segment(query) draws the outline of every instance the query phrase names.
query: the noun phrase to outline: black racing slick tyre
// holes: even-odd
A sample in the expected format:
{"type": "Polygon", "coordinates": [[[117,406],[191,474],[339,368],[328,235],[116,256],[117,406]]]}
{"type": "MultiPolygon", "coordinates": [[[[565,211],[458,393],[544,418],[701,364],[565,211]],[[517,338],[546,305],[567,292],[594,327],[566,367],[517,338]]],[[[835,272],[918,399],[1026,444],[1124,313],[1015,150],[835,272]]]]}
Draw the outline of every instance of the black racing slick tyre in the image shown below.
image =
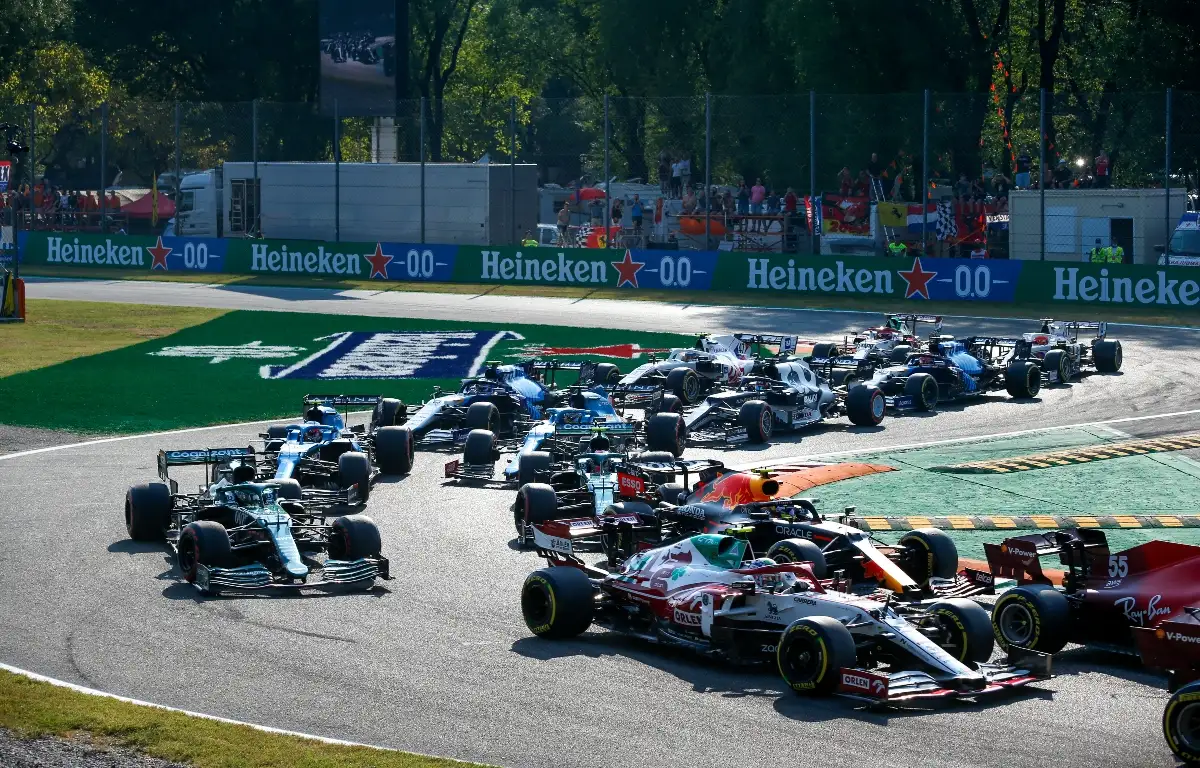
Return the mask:
{"type": "Polygon", "coordinates": [[[693,405],[699,402],[702,396],[702,389],[700,377],[695,371],[689,368],[675,368],[668,373],[666,380],[666,388],[687,405],[693,405]]]}
{"type": "Polygon", "coordinates": [[[601,385],[609,385],[618,383],[622,376],[620,369],[616,365],[609,363],[600,363],[595,366],[594,380],[594,384],[601,385]]]}
{"type": "Polygon", "coordinates": [[[549,479],[551,470],[552,458],[550,453],[542,451],[532,451],[519,454],[518,479],[519,485],[537,482],[544,482],[549,479]]]}
{"type": "Polygon", "coordinates": [[[522,547],[528,546],[532,541],[528,534],[528,525],[555,520],[558,514],[558,498],[552,486],[542,483],[529,483],[519,488],[513,510],[517,544],[522,547]]]}
{"type": "Polygon", "coordinates": [[[665,483],[657,487],[657,494],[662,501],[673,505],[678,505],[682,504],[688,493],[687,489],[682,484],[676,483],[665,483]]]}
{"type": "Polygon", "coordinates": [[[371,465],[368,456],[364,453],[357,451],[348,451],[338,456],[338,479],[339,487],[344,490],[357,485],[357,502],[365,504],[369,498],[370,490],[371,465]]]}
{"type": "Polygon", "coordinates": [[[1092,352],[1096,370],[1103,373],[1115,373],[1120,371],[1123,361],[1123,351],[1120,340],[1099,340],[1094,343],[1092,352]]]}
{"type": "Polygon", "coordinates": [[[956,575],[958,568],[958,555],[955,543],[944,531],[932,528],[919,528],[906,533],[898,542],[903,554],[900,563],[902,569],[919,585],[923,587],[927,586],[931,578],[953,579],[956,575]]]}
{"type": "Polygon", "coordinates": [[[375,460],[382,472],[389,475],[402,475],[411,472],[414,460],[414,438],[410,428],[403,426],[383,426],[374,433],[373,444],[375,460]]]}
{"type": "Polygon", "coordinates": [[[589,628],[593,620],[594,588],[584,572],[573,567],[553,567],[536,571],[527,577],[521,590],[521,609],[526,624],[533,634],[548,639],[566,639],[578,636],[589,628]]]}
{"type": "Polygon", "coordinates": [[[938,624],[940,632],[935,641],[939,646],[957,660],[965,664],[974,665],[987,662],[992,656],[995,640],[989,615],[983,607],[974,601],[963,598],[952,598],[935,602],[928,610],[938,624]]]}
{"type": "Polygon", "coordinates": [[[939,395],[937,381],[928,373],[914,373],[905,381],[904,395],[912,397],[914,410],[925,412],[931,412],[936,409],[939,395]]]}
{"type": "Polygon", "coordinates": [[[649,451],[637,454],[633,458],[633,462],[654,464],[663,463],[673,465],[676,460],[676,456],[671,451],[649,451]]]}
{"type": "Polygon", "coordinates": [[[686,441],[686,427],[682,416],[674,413],[660,413],[652,416],[646,421],[646,435],[647,447],[654,452],[668,452],[674,457],[682,456],[686,441]]]}
{"type": "Polygon", "coordinates": [[[857,664],[856,646],[850,631],[833,617],[814,616],[800,619],[790,624],[782,634],[776,647],[777,668],[784,681],[792,690],[803,694],[816,695],[833,693],[840,681],[842,668],[853,667],[857,664]]]}
{"type": "Polygon", "coordinates": [[[1172,694],[1164,710],[1162,721],[1163,732],[1169,747],[1175,755],[1189,765],[1200,764],[1200,681],[1195,681],[1183,686],[1172,694]]]}
{"type": "Polygon", "coordinates": [[[494,433],[485,429],[474,429],[468,435],[464,445],[463,458],[463,463],[467,465],[481,465],[494,464],[498,457],[495,448],[496,437],[494,433]]]}
{"type": "Polygon", "coordinates": [[[678,397],[668,393],[664,393],[659,404],[658,409],[658,413],[671,413],[682,414],[684,405],[682,400],[678,397]]]}
{"type": "Polygon", "coordinates": [[[739,410],[739,424],[747,430],[749,442],[759,444],[769,442],[774,430],[774,413],[766,402],[759,400],[749,400],[742,404],[739,410]]]}
{"type": "Polygon", "coordinates": [[[370,517],[355,514],[338,517],[332,522],[328,536],[328,556],[336,560],[354,560],[366,557],[379,556],[382,548],[380,532],[376,524],[370,517]]]}
{"type": "Polygon", "coordinates": [[[267,434],[267,440],[286,440],[289,430],[289,426],[285,425],[272,425],[268,427],[267,434]]]}
{"type": "Polygon", "coordinates": [[[188,582],[195,582],[199,565],[222,568],[229,567],[232,563],[232,550],[226,529],[218,522],[207,520],[198,520],[190,523],[181,530],[177,545],[177,560],[184,577],[188,582]]]}
{"type": "Polygon", "coordinates": [[[890,350],[888,354],[888,362],[894,365],[904,363],[912,352],[911,345],[897,345],[890,350]]]}
{"type": "Polygon", "coordinates": [[[398,399],[392,398],[382,398],[376,405],[373,411],[370,426],[373,431],[383,427],[396,426],[403,424],[407,419],[406,405],[398,399]]]}
{"type": "Polygon", "coordinates": [[[1041,369],[1034,361],[1021,360],[1010,363],[1007,367],[1005,373],[1005,384],[1007,392],[1011,397],[1019,399],[1027,399],[1035,397],[1040,391],[1042,374],[1041,369]]]}
{"type": "Polygon", "coordinates": [[[165,483],[153,482],[130,487],[125,502],[125,524],[130,538],[136,541],[160,541],[164,539],[166,529],[170,523],[173,506],[173,498],[169,487],[165,483]]]}
{"type": "Polygon", "coordinates": [[[277,490],[276,493],[278,499],[283,500],[298,500],[302,499],[302,489],[298,480],[290,478],[272,481],[277,490]]]}
{"type": "Polygon", "coordinates": [[[1063,384],[1069,383],[1072,374],[1070,357],[1065,350],[1058,349],[1048,351],[1042,361],[1041,369],[1048,374],[1053,372],[1056,376],[1056,383],[1063,384]]]}
{"type": "Polygon", "coordinates": [[[465,413],[464,427],[469,430],[488,430],[496,433],[499,425],[499,412],[494,404],[487,402],[478,402],[470,405],[465,413]]]}
{"type": "Polygon", "coordinates": [[[884,419],[886,411],[886,402],[882,391],[877,387],[857,384],[849,387],[846,398],[846,412],[851,423],[857,426],[878,426],[884,419]]]}
{"type": "Polygon", "coordinates": [[[819,579],[825,578],[827,573],[827,565],[823,552],[820,547],[813,542],[805,539],[794,538],[777,541],[767,549],[765,556],[774,560],[778,563],[799,563],[808,562],[814,575],[819,579]]]}
{"type": "Polygon", "coordinates": [[[1055,653],[1064,647],[1069,638],[1070,609],[1066,597],[1049,585],[1028,585],[1014,588],[1001,595],[993,606],[992,625],[997,643],[1006,651],[1013,647],[1023,648],[1048,653],[1055,653]]]}
{"type": "Polygon", "coordinates": [[[838,345],[833,343],[818,343],[813,346],[810,355],[811,359],[826,359],[836,357],[839,353],[838,345]]]}

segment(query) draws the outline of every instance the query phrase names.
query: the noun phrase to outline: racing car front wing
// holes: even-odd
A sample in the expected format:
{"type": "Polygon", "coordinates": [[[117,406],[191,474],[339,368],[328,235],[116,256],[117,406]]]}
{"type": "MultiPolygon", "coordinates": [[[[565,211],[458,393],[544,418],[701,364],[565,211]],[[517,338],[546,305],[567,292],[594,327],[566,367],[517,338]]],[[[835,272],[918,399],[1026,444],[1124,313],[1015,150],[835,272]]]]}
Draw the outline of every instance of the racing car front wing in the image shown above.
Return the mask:
{"type": "Polygon", "coordinates": [[[262,565],[256,563],[234,568],[221,568],[198,565],[194,586],[201,591],[212,594],[229,591],[294,590],[308,588],[366,587],[377,579],[390,580],[390,564],[388,559],[383,557],[371,557],[349,561],[329,559],[317,573],[322,578],[300,582],[276,582],[271,571],[262,565]]]}
{"type": "Polygon", "coordinates": [[[856,668],[842,668],[837,692],[846,697],[866,702],[871,705],[887,707],[908,705],[941,700],[970,699],[989,696],[1051,678],[1051,655],[1017,648],[1012,650],[1006,664],[980,664],[977,669],[984,677],[985,685],[977,688],[958,688],[948,687],[927,673],[920,671],[902,671],[887,673],[856,668]]]}

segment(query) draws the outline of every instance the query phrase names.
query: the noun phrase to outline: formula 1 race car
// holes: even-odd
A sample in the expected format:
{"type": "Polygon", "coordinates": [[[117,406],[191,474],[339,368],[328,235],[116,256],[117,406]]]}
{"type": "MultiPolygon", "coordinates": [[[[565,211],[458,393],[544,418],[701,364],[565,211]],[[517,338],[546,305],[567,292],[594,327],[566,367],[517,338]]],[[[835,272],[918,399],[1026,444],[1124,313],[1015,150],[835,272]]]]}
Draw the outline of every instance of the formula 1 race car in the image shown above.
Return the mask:
{"type": "Polygon", "coordinates": [[[404,405],[401,401],[377,396],[347,395],[305,395],[304,421],[292,424],[270,426],[262,436],[266,441],[263,459],[259,466],[260,473],[278,480],[293,479],[300,488],[344,491],[354,487],[360,503],[368,500],[376,465],[383,474],[406,474],[412,469],[414,442],[411,430],[398,424],[404,420],[404,405]],[[346,419],[336,407],[374,406],[369,430],[361,425],[347,428],[346,419]]]}
{"type": "Polygon", "coordinates": [[[1138,651],[1145,666],[1168,672],[1168,689],[1172,692],[1162,715],[1162,727],[1167,743],[1177,757],[1191,765],[1200,764],[1200,609],[1188,606],[1184,611],[1159,623],[1156,628],[1140,627],[1133,629],[1138,651]]]}
{"type": "Polygon", "coordinates": [[[370,589],[378,578],[389,579],[389,561],[381,555],[381,533],[371,519],[363,515],[348,515],[327,519],[324,509],[328,504],[284,498],[280,493],[287,483],[253,481],[257,472],[254,450],[249,448],[159,451],[158,459],[160,481],[130,487],[125,499],[125,522],[130,538],[139,541],[166,541],[175,553],[182,576],[202,592],[214,595],[227,590],[297,589],[302,587],[370,589]],[[177,482],[168,476],[169,467],[205,465],[206,483],[194,494],[179,493],[177,482]]]}
{"type": "Polygon", "coordinates": [[[471,430],[486,429],[505,439],[521,437],[535,424],[543,419],[545,408],[564,404],[560,395],[542,379],[543,372],[563,369],[579,370],[581,380],[590,381],[599,376],[610,382],[621,374],[613,364],[565,364],[530,361],[520,364],[503,364],[488,360],[481,375],[462,380],[457,393],[445,393],[435,389],[433,396],[410,415],[405,423],[422,446],[443,446],[462,445],[471,430]]]}
{"type": "Polygon", "coordinates": [[[1042,372],[1037,362],[1029,359],[1028,343],[1022,339],[979,337],[950,341],[935,336],[930,338],[929,351],[910,354],[903,364],[879,369],[868,383],[884,392],[888,406],[901,410],[935,411],[939,402],[957,401],[982,396],[993,390],[1004,389],[1014,398],[1027,399],[1035,397],[1041,389],[1042,372]]]}
{"type": "MultiPolygon", "coordinates": [[[[835,388],[815,373],[804,360],[793,358],[786,361],[759,361],[734,389],[727,389],[708,395],[699,406],[685,414],[684,423],[689,441],[700,443],[766,443],[777,430],[794,431],[828,419],[846,415],[855,426],[877,426],[885,419],[886,399],[878,387],[859,384],[835,388]]],[[[667,414],[655,414],[648,422],[648,426],[657,419],[665,418],[667,414]]]]}
{"type": "MultiPolygon", "coordinates": [[[[471,480],[491,481],[502,452],[515,449],[516,454],[503,470],[503,482],[522,484],[533,481],[547,473],[554,462],[568,459],[586,449],[588,439],[600,429],[620,452],[635,453],[642,441],[639,425],[619,415],[607,397],[600,392],[574,387],[568,394],[568,407],[546,409],[544,420],[529,430],[520,442],[502,441],[496,433],[485,429],[473,430],[466,438],[462,459],[445,464],[445,476],[471,480]]],[[[648,424],[644,437],[649,450],[676,450],[681,453],[684,427],[682,417],[676,414],[657,414],[652,427],[648,424]]]]}
{"type": "MultiPolygon", "coordinates": [[[[648,464],[644,457],[638,467],[619,466],[607,505],[582,503],[593,498],[582,493],[565,498],[559,489],[537,484],[523,487],[513,508],[518,531],[538,547],[570,555],[578,545],[599,544],[608,556],[610,567],[633,555],[637,548],[647,544],[655,546],[699,533],[723,533],[748,541],[752,551],[781,562],[807,562],[819,579],[836,574],[855,593],[872,597],[882,589],[904,600],[918,600],[929,596],[966,597],[983,592],[983,588],[958,576],[958,553],[953,540],[942,531],[926,528],[907,532],[895,546],[882,543],[852,524],[848,515],[831,520],[819,514],[809,499],[787,498],[795,492],[784,473],[727,470],[720,462],[700,460],[648,464]],[[688,479],[695,474],[700,481],[688,492],[688,479]],[[558,499],[550,499],[548,491],[558,491],[558,499]]],[[[815,463],[790,469],[810,469],[827,465],[815,463]]]]}
{"type": "Polygon", "coordinates": [[[665,359],[652,361],[635,368],[612,386],[606,386],[607,393],[627,406],[635,407],[652,402],[657,393],[666,392],[679,399],[683,405],[695,405],[707,394],[719,388],[737,386],[745,375],[749,375],[757,360],[751,353],[752,346],[769,344],[778,346],[778,355],[788,355],[795,352],[798,342],[796,337],[755,334],[739,334],[716,336],[701,334],[693,348],[671,350],[665,359]]]}
{"type": "Polygon", "coordinates": [[[1030,344],[1029,355],[1042,368],[1048,383],[1066,383],[1089,370],[1104,373],[1114,373],[1120,370],[1123,360],[1123,353],[1121,341],[1107,339],[1107,322],[1057,321],[1048,318],[1042,320],[1040,330],[1036,333],[1025,333],[1022,338],[1030,344]],[[1082,331],[1096,331],[1095,336],[1086,342],[1080,342],[1078,333],[1082,331]]]}
{"type": "Polygon", "coordinates": [[[897,705],[923,700],[978,697],[1031,683],[1050,672],[1048,656],[1024,653],[1028,666],[989,664],[994,645],[984,608],[967,599],[947,599],[920,605],[881,602],[840,592],[832,581],[818,579],[807,564],[777,563],[768,558],[746,561],[747,542],[728,536],[705,534],[637,554],[613,574],[590,568],[577,559],[547,552],[549,567],[528,575],[521,590],[521,610],[527,626],[534,635],[549,639],[574,638],[594,624],[656,643],[684,648],[736,663],[773,662],[788,688],[803,694],[839,693],[878,704],[897,705]]]}
{"type": "MultiPolygon", "coordinates": [[[[685,491],[685,486],[673,482],[679,471],[699,473],[724,466],[719,462],[711,460],[678,461],[671,453],[649,452],[633,455],[609,452],[607,436],[601,434],[592,438],[586,450],[564,460],[554,462],[545,473],[537,473],[537,481],[521,484],[512,507],[518,547],[524,547],[534,543],[534,523],[574,518],[576,528],[591,522],[598,531],[605,524],[594,522],[607,520],[614,525],[622,523],[641,524],[639,516],[620,507],[622,499],[649,497],[674,504],[685,491]]],[[[546,534],[539,538],[540,545],[569,553],[572,539],[562,539],[546,534]]],[[[614,542],[614,552],[620,547],[614,542]]]]}
{"type": "Polygon", "coordinates": [[[806,360],[827,379],[840,385],[845,385],[851,382],[868,380],[878,368],[905,362],[910,353],[922,351],[927,340],[917,334],[920,323],[933,323],[935,331],[942,328],[941,316],[906,314],[887,314],[883,326],[865,329],[839,343],[816,343],[806,360]]]}

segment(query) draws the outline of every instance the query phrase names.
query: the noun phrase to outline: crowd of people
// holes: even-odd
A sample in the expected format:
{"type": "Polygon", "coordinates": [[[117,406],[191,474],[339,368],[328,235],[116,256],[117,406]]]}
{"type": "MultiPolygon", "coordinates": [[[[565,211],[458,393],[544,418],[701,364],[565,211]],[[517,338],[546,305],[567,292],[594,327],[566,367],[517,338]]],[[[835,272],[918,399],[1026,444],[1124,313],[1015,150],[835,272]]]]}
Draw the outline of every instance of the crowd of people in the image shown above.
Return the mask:
{"type": "MultiPolygon", "coordinates": [[[[37,228],[41,225],[68,228],[84,228],[100,225],[101,199],[95,191],[68,190],[39,183],[32,186],[25,183],[8,192],[0,193],[0,216],[6,223],[24,217],[28,218],[28,226],[37,228]]],[[[121,198],[110,190],[104,199],[104,210],[109,217],[121,213],[121,198]]]]}

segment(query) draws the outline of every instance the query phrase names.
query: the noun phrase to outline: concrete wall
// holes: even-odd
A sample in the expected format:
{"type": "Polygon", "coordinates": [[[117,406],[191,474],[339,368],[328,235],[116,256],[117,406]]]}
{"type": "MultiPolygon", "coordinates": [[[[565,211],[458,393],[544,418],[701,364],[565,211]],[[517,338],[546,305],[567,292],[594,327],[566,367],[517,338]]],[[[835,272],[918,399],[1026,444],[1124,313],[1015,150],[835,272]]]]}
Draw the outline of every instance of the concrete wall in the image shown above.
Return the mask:
{"type": "MultiPolygon", "coordinates": [[[[1171,189],[1169,213],[1164,189],[1080,189],[1076,190],[1045,190],[1045,259],[1049,261],[1081,261],[1099,237],[1104,245],[1117,244],[1109,239],[1113,219],[1131,219],[1133,231],[1132,246],[1126,248],[1127,259],[1132,258],[1132,263],[1151,264],[1158,258],[1153,246],[1167,243],[1186,206],[1185,190],[1171,189]]],[[[1039,260],[1042,252],[1041,196],[1039,191],[1011,191],[1009,199],[1010,214],[1009,233],[1010,258],[1039,260]]]]}

